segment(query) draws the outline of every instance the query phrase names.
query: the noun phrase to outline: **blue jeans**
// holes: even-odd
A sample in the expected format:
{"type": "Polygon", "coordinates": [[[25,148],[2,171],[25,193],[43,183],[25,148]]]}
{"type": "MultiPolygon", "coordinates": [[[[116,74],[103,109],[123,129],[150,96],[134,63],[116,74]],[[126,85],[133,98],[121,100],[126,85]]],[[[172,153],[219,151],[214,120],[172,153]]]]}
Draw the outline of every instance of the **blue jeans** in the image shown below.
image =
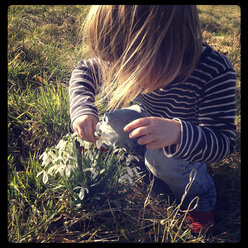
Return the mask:
{"type": "Polygon", "coordinates": [[[216,189],[213,181],[210,175],[208,174],[206,164],[199,162],[193,162],[172,158],[167,158],[162,148],[151,150],[147,150],[145,146],[142,146],[137,143],[137,139],[130,139],[129,134],[123,131],[124,126],[136,119],[149,116],[140,105],[134,105],[128,108],[116,110],[105,114],[103,120],[115,131],[116,135],[113,139],[116,145],[124,147],[129,150],[137,153],[144,154],[145,162],[146,167],[157,177],[161,179],[166,184],[167,184],[176,198],[181,199],[185,191],[185,188],[189,181],[190,172],[194,169],[196,170],[196,176],[190,188],[182,205],[182,209],[187,207],[194,197],[198,196],[199,200],[196,211],[209,211],[213,210],[216,200],[216,189]]]}

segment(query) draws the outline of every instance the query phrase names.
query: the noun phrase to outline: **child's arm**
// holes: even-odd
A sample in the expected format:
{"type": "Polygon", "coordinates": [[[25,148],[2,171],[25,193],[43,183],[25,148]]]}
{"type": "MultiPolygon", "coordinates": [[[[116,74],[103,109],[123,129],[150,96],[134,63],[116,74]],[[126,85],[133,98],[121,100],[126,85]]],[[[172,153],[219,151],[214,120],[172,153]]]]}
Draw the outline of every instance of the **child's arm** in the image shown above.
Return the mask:
{"type": "Polygon", "coordinates": [[[178,145],[180,144],[181,136],[181,126],[179,121],[158,117],[143,117],[145,118],[140,118],[133,121],[124,127],[124,131],[129,132],[129,137],[132,139],[139,137],[138,142],[141,145],[146,145],[147,150],[152,150],[175,144],[178,145]]]}
{"type": "Polygon", "coordinates": [[[235,103],[235,99],[236,79],[234,70],[229,69],[222,72],[218,75],[208,82],[201,95],[199,107],[199,123],[198,125],[178,119],[174,119],[180,121],[182,130],[180,146],[175,150],[175,146],[168,147],[164,147],[165,154],[170,157],[181,158],[189,161],[202,162],[208,162],[219,161],[225,158],[233,152],[235,148],[236,131],[235,118],[235,112],[236,108],[235,103]]]}
{"type": "Polygon", "coordinates": [[[123,130],[127,132],[131,132],[129,137],[134,138],[140,137],[138,140],[139,144],[146,145],[147,149],[152,149],[163,148],[166,156],[170,157],[183,159],[188,161],[201,162],[210,162],[222,160],[234,151],[235,145],[236,128],[235,123],[235,89],[236,85],[235,72],[232,70],[226,70],[208,82],[201,95],[199,110],[199,125],[176,118],[172,120],[166,118],[154,117],[147,117],[136,120],[128,124],[123,130]]]}
{"type": "Polygon", "coordinates": [[[71,122],[71,126],[73,130],[79,134],[81,138],[88,141],[95,142],[94,132],[96,123],[98,122],[98,114],[97,109],[95,103],[95,96],[98,91],[100,83],[100,77],[97,65],[98,62],[94,59],[89,59],[87,60],[81,61],[73,72],[69,84],[70,111],[71,122]]]}

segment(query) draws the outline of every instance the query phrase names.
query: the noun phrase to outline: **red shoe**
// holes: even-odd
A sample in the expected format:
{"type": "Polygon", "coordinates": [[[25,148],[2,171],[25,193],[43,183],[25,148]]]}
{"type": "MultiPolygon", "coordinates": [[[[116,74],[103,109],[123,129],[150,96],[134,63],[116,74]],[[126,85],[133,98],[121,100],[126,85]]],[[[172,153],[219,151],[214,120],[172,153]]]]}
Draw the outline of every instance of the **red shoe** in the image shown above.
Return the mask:
{"type": "Polygon", "coordinates": [[[194,234],[199,234],[199,233],[208,229],[209,230],[214,224],[214,216],[212,211],[202,212],[191,211],[186,218],[187,224],[194,234]]]}

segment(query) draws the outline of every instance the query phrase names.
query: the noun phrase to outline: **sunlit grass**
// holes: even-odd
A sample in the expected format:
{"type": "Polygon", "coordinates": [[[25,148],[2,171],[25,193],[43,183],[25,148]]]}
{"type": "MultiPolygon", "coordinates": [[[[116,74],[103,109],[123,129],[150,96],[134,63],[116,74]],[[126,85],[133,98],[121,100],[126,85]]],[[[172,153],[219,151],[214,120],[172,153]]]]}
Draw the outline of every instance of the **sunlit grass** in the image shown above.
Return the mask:
{"type": "MultiPolygon", "coordinates": [[[[67,5],[43,5],[17,6],[11,5],[8,11],[8,210],[8,238],[10,242],[63,242],[67,243],[84,242],[190,242],[237,242],[240,238],[240,138],[241,129],[240,100],[240,8],[236,6],[198,6],[203,30],[203,36],[210,46],[224,54],[231,60],[237,75],[237,86],[236,93],[237,113],[236,117],[237,131],[237,148],[234,154],[219,163],[208,164],[209,172],[213,177],[217,187],[218,195],[215,213],[217,223],[212,234],[207,237],[204,232],[197,237],[192,235],[183,220],[185,214],[178,210],[180,203],[174,201],[170,195],[155,193],[156,180],[148,180],[148,175],[130,188],[131,192],[126,196],[113,204],[111,195],[96,209],[73,205],[71,201],[71,195],[69,191],[47,187],[37,175],[43,169],[39,157],[47,148],[56,145],[63,136],[70,132],[69,102],[68,95],[68,84],[72,69],[85,56],[81,52],[81,40],[80,31],[82,22],[89,6],[67,5]]],[[[100,115],[105,106],[99,106],[100,115]]],[[[142,168],[143,164],[141,160],[138,165],[142,168]]],[[[52,182],[56,183],[56,176],[52,182]]]]}

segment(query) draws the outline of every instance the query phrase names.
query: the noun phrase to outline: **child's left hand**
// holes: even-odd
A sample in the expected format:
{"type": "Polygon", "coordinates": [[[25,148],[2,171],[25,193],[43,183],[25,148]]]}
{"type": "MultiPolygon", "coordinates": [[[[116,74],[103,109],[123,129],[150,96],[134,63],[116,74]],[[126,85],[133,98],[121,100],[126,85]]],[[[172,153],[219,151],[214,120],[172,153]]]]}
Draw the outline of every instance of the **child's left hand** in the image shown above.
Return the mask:
{"type": "Polygon", "coordinates": [[[145,118],[140,118],[131,122],[123,128],[125,132],[130,132],[129,136],[131,139],[135,138],[143,136],[137,140],[140,145],[146,145],[147,150],[152,150],[160,148],[174,144],[179,144],[181,137],[181,125],[178,121],[165,118],[155,117],[143,117],[145,118]]]}

